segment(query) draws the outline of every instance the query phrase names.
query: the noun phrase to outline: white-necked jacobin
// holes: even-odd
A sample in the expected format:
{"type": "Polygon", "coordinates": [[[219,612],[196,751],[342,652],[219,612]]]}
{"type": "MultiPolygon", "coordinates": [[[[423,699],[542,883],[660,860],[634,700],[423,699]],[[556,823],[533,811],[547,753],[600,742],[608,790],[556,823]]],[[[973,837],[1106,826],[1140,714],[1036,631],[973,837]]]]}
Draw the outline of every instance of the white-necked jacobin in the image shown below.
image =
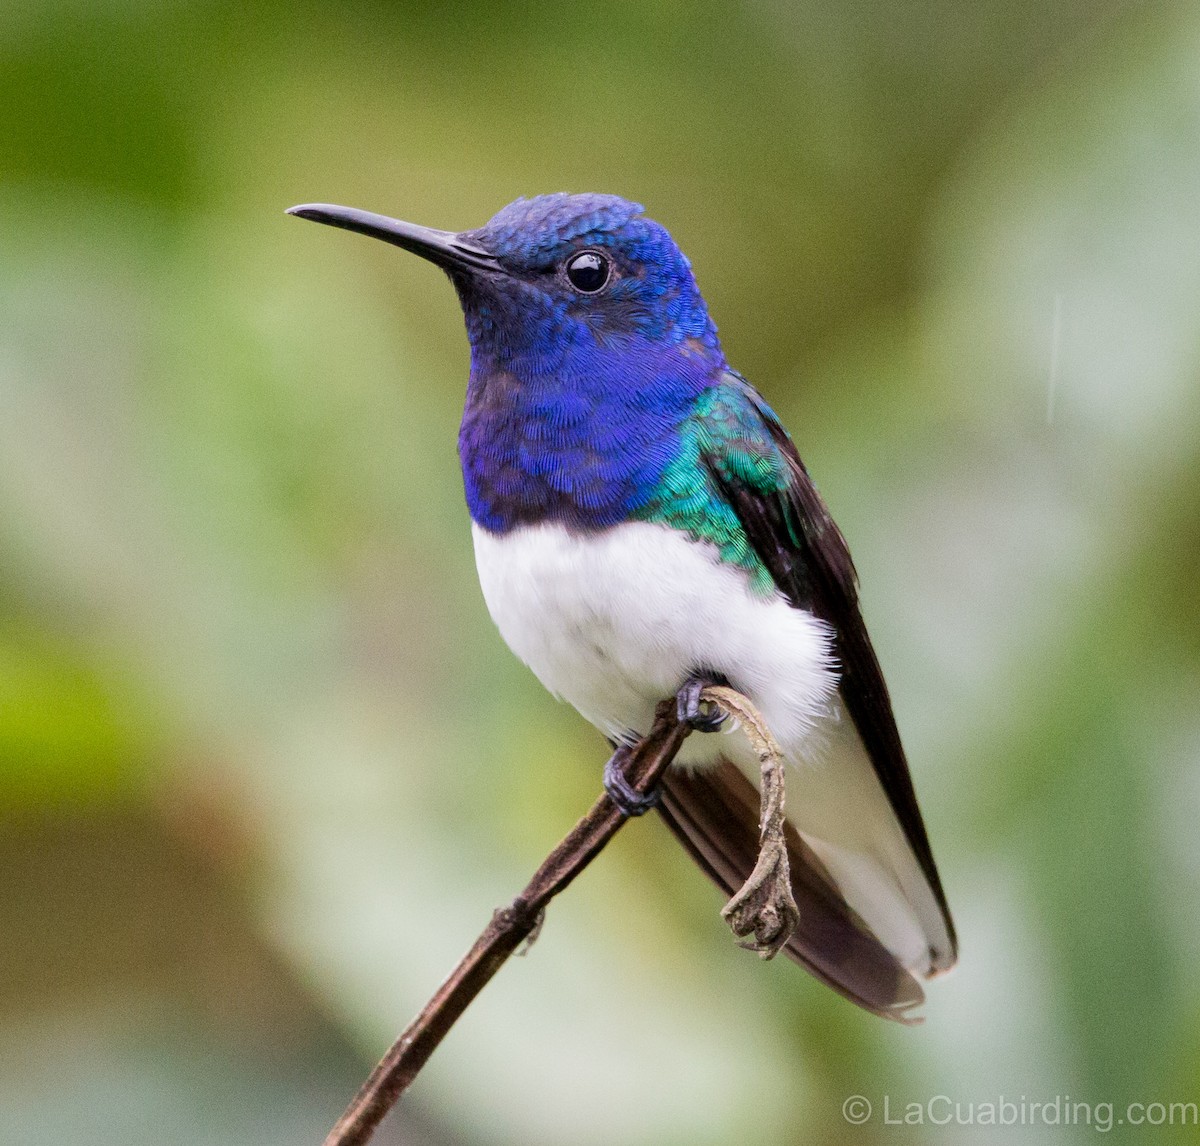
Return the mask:
{"type": "MultiPolygon", "coordinates": [[[[507,643],[551,692],[565,699],[616,744],[648,732],[657,703],[705,679],[729,683],[757,705],[791,763],[788,836],[792,883],[801,921],[785,949],[814,975],[869,1011],[898,1020],[924,999],[920,981],[954,965],[957,943],[884,682],[860,613],[851,556],[785,429],[757,391],[728,365],[688,261],[665,229],[623,198],[598,194],[551,194],[511,203],[480,229],[452,234],[337,205],[294,207],[290,213],[388,241],[446,270],[460,298],[470,343],[471,366],[459,447],[481,585],[490,613],[507,643]]],[[[662,785],[660,812],[695,860],[728,894],[740,887],[753,869],[758,849],[758,761],[741,734],[689,737],[662,785]]]]}

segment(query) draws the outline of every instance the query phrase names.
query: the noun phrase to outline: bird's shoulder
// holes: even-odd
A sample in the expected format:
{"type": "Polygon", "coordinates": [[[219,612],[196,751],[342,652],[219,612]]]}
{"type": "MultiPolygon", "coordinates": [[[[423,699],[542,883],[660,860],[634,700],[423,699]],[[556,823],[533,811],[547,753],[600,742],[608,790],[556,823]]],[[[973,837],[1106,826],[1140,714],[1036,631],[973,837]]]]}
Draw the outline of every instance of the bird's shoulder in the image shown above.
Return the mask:
{"type": "Polygon", "coordinates": [[[713,491],[732,516],[751,553],[763,564],[775,586],[796,605],[810,608],[814,594],[846,605],[857,601],[857,579],[847,543],[830,514],[795,445],[779,418],[751,383],[731,369],[698,399],[682,435],[694,442],[695,457],[713,491]]]}

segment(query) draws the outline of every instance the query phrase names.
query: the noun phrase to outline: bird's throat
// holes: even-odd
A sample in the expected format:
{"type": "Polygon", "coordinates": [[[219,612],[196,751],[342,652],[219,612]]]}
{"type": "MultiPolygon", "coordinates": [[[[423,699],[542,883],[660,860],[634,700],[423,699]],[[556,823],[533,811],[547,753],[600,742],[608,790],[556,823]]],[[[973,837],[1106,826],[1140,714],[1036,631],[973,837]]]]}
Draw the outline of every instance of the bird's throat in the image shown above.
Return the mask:
{"type": "Polygon", "coordinates": [[[654,497],[664,472],[676,455],[681,425],[690,417],[698,397],[716,384],[724,364],[680,345],[604,346],[593,344],[581,352],[559,346],[551,363],[535,355],[500,367],[483,355],[474,355],[459,443],[467,500],[474,521],[489,531],[503,533],[521,525],[552,521],[580,530],[602,529],[630,519],[654,497]]]}

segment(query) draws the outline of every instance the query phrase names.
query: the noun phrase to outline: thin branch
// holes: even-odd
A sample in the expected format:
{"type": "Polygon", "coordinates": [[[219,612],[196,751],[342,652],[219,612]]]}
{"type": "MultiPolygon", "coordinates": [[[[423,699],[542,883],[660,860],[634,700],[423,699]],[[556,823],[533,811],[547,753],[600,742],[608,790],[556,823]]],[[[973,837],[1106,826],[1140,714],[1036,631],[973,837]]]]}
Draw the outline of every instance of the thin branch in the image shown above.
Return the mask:
{"type": "MultiPolygon", "coordinates": [[[[325,1140],[324,1146],[365,1146],[381,1122],[464,1011],[512,954],[539,929],[547,904],[593,860],[627,819],[606,792],[544,861],[522,893],[506,907],[499,910],[469,952],[383,1057],[325,1140]]],[[[725,686],[709,686],[702,691],[701,699],[738,720],[759,757],[762,773],[762,814],[760,826],[760,855],[753,873],[722,913],[738,936],[755,935],[754,942],[743,944],[769,957],[786,944],[799,918],[791,891],[784,831],[783,755],[761,715],[746,697],[725,686]]],[[[676,697],[658,704],[651,732],[622,754],[625,782],[640,796],[656,789],[692,727],[679,717],[676,697]]]]}
{"type": "MultiPolygon", "coordinates": [[[[547,904],[587,866],[627,819],[605,793],[545,860],[521,894],[507,907],[496,911],[490,924],[440,988],[387,1052],[327,1137],[324,1146],[363,1146],[463,1012],[511,955],[533,933],[547,904]]],[[[691,729],[677,718],[675,698],[659,704],[651,731],[630,751],[623,774],[634,791],[644,795],[657,785],[691,729]]]]}

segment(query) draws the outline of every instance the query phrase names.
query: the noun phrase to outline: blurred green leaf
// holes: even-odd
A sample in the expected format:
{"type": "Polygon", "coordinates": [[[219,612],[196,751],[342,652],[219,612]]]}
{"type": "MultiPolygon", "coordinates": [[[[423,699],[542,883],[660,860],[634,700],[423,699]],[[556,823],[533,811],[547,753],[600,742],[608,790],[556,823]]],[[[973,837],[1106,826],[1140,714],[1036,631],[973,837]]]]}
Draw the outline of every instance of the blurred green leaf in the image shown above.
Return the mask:
{"type": "MultiPolygon", "coordinates": [[[[964,1141],[966,1128],[847,1127],[842,1099],[1072,1095],[1086,1101],[1185,1101],[1200,1064],[1196,832],[1200,618],[1195,589],[1200,458],[1200,100],[1194,78],[1200,23],[1189,6],[1084,2],[784,4],[435,5],[136,4],[15,4],[0,14],[0,773],[5,825],[47,817],[0,924],[35,968],[57,943],[98,969],[57,875],[71,866],[57,829],[119,801],[198,846],[185,863],[228,883],[238,916],[213,923],[183,879],[145,906],[162,853],[132,847],[93,872],[112,897],[83,893],[118,933],[164,927],[199,982],[219,957],[199,936],[258,934],[310,1014],[332,1016],[368,1064],[596,792],[605,744],[540,689],[495,635],[477,592],[454,443],[468,356],[453,292],[428,266],[283,216],[292,202],[330,198],[450,228],[476,225],[517,194],[590,189],[626,193],[671,227],[693,260],[731,356],[782,413],[856,552],[868,621],[884,664],[962,937],[962,967],[932,989],[925,1028],[883,1027],[787,965],[762,965],[734,947],[717,916],[719,898],[660,828],[632,826],[553,910],[537,948],[495,982],[432,1062],[414,1097],[444,1141],[499,1142],[964,1141]]],[[[46,1019],[32,1060],[24,1017],[3,1027],[4,1141],[37,1129],[42,1078],[103,1057],[53,1131],[76,1137],[105,1093],[107,1140],[267,1141],[257,1110],[296,1110],[319,1121],[306,1073],[345,1070],[345,1048],[276,1070],[288,1036],[222,1057],[168,1014],[193,992],[145,967],[120,982],[131,1018],[113,1026],[69,983],[53,1013],[31,988],[24,1003],[46,1019]]],[[[1029,1141],[1084,1141],[1094,1129],[1024,1127],[1029,1141]]]]}

